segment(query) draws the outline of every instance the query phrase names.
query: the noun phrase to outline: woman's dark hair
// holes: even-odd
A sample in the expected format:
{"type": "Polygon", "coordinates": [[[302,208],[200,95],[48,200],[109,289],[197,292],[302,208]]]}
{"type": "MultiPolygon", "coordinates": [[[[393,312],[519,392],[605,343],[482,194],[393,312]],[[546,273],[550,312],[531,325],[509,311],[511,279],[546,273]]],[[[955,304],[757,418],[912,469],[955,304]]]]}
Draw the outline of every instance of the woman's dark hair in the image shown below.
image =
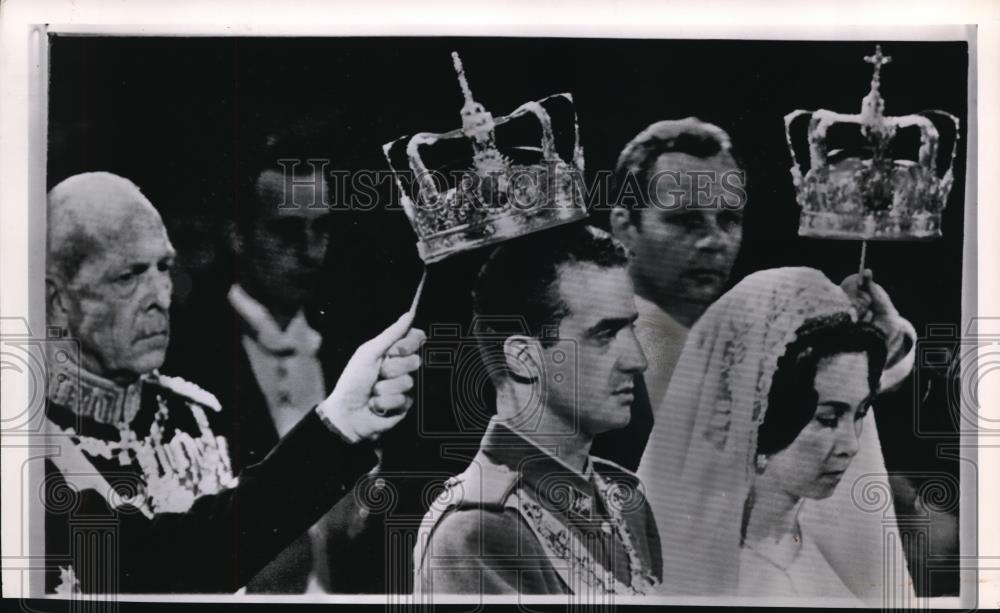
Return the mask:
{"type": "Polygon", "coordinates": [[[779,359],[769,392],[767,410],[758,431],[757,453],[770,455],[788,447],[814,416],[818,399],[814,383],[819,362],[825,358],[844,353],[864,352],[868,357],[868,382],[872,397],[878,392],[880,379],[887,357],[886,339],[883,333],[871,324],[854,322],[844,313],[831,316],[809,319],[797,330],[795,340],[789,343],[783,356],[779,359]]]}

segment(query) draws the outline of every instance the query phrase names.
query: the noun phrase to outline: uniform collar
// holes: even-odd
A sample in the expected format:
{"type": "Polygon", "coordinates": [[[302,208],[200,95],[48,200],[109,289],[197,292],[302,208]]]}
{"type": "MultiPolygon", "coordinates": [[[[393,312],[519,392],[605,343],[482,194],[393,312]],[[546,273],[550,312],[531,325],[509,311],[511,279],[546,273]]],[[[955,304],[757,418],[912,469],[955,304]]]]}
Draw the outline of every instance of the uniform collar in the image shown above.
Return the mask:
{"type": "Polygon", "coordinates": [[[577,471],[555,456],[553,445],[541,445],[522,433],[517,432],[494,417],[487,428],[481,444],[482,452],[494,461],[505,466],[520,475],[521,482],[538,496],[539,501],[552,510],[572,518],[591,519],[594,513],[595,487],[593,481],[593,464],[589,456],[583,473],[577,471]]]}
{"type": "Polygon", "coordinates": [[[114,425],[130,422],[138,412],[141,401],[141,393],[143,382],[156,374],[144,375],[133,383],[123,386],[88,371],[70,359],[53,359],[61,356],[66,357],[66,352],[59,352],[58,356],[47,356],[47,387],[46,394],[49,402],[64,407],[79,416],[86,417],[103,424],[114,425]]]}
{"type": "Polygon", "coordinates": [[[253,298],[239,284],[233,284],[227,296],[229,303],[246,324],[251,336],[268,352],[280,356],[289,356],[299,353],[310,356],[315,356],[322,341],[321,335],[309,325],[302,310],[298,311],[286,328],[281,329],[264,306],[253,298]]]}

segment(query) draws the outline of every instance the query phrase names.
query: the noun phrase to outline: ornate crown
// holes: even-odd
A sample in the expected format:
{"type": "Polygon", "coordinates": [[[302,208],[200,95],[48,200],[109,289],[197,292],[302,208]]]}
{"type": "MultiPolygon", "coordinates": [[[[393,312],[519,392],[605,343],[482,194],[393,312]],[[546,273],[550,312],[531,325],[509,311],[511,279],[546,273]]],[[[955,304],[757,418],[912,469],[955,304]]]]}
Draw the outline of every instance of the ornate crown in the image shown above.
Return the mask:
{"type": "Polygon", "coordinates": [[[881,68],[892,60],[877,45],[875,54],[863,59],[874,66],[870,92],[863,99],[860,114],[842,114],[826,110],[807,111],[797,110],[785,116],[786,137],[793,161],[791,172],[801,208],[799,235],[826,238],[877,240],[907,240],[941,236],[941,217],[953,183],[952,166],[957,150],[959,120],[951,114],[936,110],[898,117],[883,116],[884,102],[879,90],[881,68]],[[939,127],[950,129],[950,156],[943,158],[939,151],[939,127]],[[802,152],[808,145],[809,166],[803,169],[795,150],[802,152]],[[806,116],[808,120],[807,139],[793,138],[793,132],[804,127],[806,116]],[[831,138],[842,138],[836,149],[831,148],[831,138]]]}
{"type": "Polygon", "coordinates": [[[523,104],[509,115],[495,118],[473,99],[458,54],[451,53],[465,101],[461,110],[462,128],[441,134],[423,133],[398,139],[383,146],[383,151],[396,177],[401,203],[418,237],[418,252],[426,263],[438,261],[450,255],[588,217],[582,193],[583,154],[571,95],[565,93],[523,104]],[[540,128],[541,140],[529,146],[511,145],[500,152],[497,130],[502,125],[508,142],[515,142],[530,134],[536,139],[540,128]],[[408,163],[415,188],[411,194],[404,186],[399,168],[408,163]]]}

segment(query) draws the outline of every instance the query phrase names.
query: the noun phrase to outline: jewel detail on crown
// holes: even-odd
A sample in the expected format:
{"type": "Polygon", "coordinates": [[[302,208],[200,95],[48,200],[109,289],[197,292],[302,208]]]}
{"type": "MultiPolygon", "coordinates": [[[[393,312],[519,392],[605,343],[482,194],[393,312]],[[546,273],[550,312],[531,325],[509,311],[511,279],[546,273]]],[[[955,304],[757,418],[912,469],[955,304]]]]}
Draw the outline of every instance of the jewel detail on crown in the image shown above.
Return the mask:
{"type": "Polygon", "coordinates": [[[875,240],[908,240],[941,237],[941,219],[953,182],[952,170],[959,136],[959,119],[947,112],[936,110],[893,118],[883,114],[885,102],[879,91],[881,67],[893,59],[883,55],[880,46],[876,46],[876,53],[863,59],[874,66],[870,92],[863,99],[860,114],[843,114],[823,109],[814,111],[797,110],[785,116],[785,132],[793,163],[791,169],[797,201],[801,208],[799,235],[823,238],[875,240]],[[871,155],[836,156],[840,151],[831,151],[827,136],[832,126],[857,125],[871,155]],[[920,145],[914,160],[893,158],[890,149],[900,130],[914,128],[920,132],[920,145]],[[807,134],[809,155],[809,168],[804,172],[796,154],[793,125],[802,126],[798,119],[809,117],[807,134]],[[954,124],[950,157],[940,170],[938,161],[939,135],[934,118],[954,124]]]}
{"type": "Polygon", "coordinates": [[[393,151],[405,144],[405,155],[415,183],[415,194],[408,193],[401,181],[399,171],[395,172],[401,203],[418,238],[418,253],[425,263],[435,262],[453,254],[582,219],[588,216],[582,193],[583,154],[571,94],[564,93],[525,103],[508,115],[496,118],[473,98],[459,56],[451,53],[465,102],[461,110],[462,128],[441,134],[420,133],[384,144],[383,151],[393,171],[400,166],[393,164],[393,151]],[[472,166],[462,170],[454,185],[440,189],[438,180],[444,176],[426,166],[422,152],[442,143],[463,139],[471,145],[472,166]],[[495,129],[521,117],[535,119],[541,131],[541,146],[519,147],[522,153],[540,154],[540,160],[527,163],[517,163],[498,149],[495,129]],[[556,103],[569,104],[572,125],[554,126],[549,106],[556,103]],[[571,159],[565,159],[558,153],[556,127],[571,135],[571,159]]]}

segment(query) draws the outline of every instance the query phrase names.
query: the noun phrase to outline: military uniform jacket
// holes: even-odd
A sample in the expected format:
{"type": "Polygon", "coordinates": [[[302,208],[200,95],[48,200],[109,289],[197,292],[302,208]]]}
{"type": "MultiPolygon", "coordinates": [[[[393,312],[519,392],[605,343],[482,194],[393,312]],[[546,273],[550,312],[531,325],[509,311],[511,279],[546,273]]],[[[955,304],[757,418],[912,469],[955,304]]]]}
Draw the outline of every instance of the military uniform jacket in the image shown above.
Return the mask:
{"type": "Polygon", "coordinates": [[[49,442],[53,450],[46,462],[44,493],[46,513],[46,592],[78,592],[235,592],[345,494],[355,481],[378,462],[370,446],[348,444],[311,411],[262,461],[245,469],[236,480],[231,472],[226,440],[213,432],[211,421],[220,408],[213,396],[184,380],[152,374],[127,387],[120,387],[80,369],[51,368],[46,411],[49,442]]]}
{"type": "Polygon", "coordinates": [[[585,475],[572,469],[545,450],[495,420],[488,427],[477,455],[467,470],[446,482],[445,490],[431,506],[421,525],[414,553],[414,589],[417,594],[441,593],[604,594],[642,595],[651,592],[663,577],[659,538],[655,522],[634,474],[608,461],[591,456],[585,475]]]}

